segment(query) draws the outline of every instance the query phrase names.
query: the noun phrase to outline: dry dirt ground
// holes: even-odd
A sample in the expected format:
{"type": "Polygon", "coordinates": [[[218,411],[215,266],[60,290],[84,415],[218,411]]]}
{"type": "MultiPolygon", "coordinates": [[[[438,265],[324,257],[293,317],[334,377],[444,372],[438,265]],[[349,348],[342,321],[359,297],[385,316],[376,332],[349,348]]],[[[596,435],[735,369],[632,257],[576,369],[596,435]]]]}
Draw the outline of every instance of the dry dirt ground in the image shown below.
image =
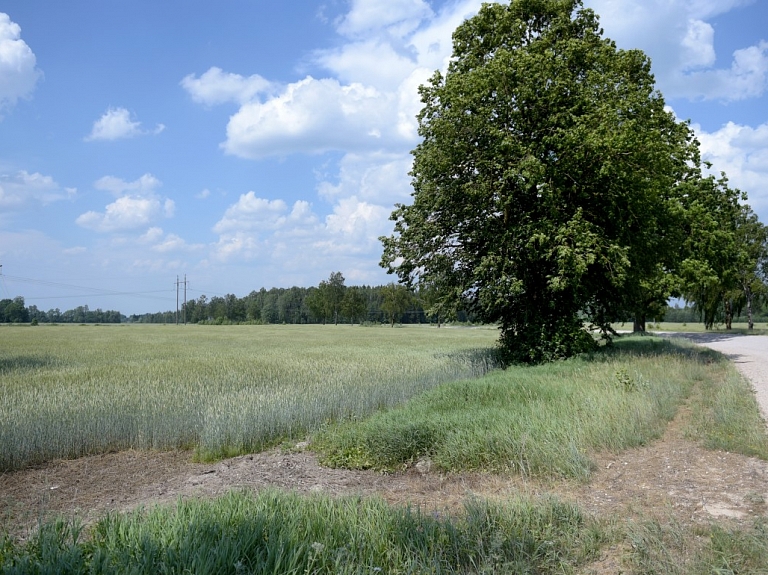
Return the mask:
{"type": "MultiPolygon", "coordinates": [[[[0,519],[11,532],[23,538],[40,520],[55,514],[76,515],[89,522],[109,511],[173,502],[180,497],[216,496],[234,488],[257,489],[273,487],[301,492],[378,495],[393,503],[446,512],[458,509],[469,496],[504,499],[520,494],[554,493],[600,516],[626,517],[639,514],[675,519],[685,524],[716,520],[740,522],[768,514],[768,462],[733,454],[704,450],[682,437],[687,413],[683,408],[662,439],[648,446],[616,454],[595,455],[597,470],[587,485],[569,481],[549,481],[475,474],[443,475],[429,470],[424,463],[401,473],[386,475],[373,472],[321,468],[314,453],[306,451],[288,452],[274,451],[238,457],[211,464],[191,463],[189,452],[121,452],[51,463],[43,467],[0,475],[0,519]]],[[[684,335],[729,355],[754,384],[766,414],[768,410],[768,336],[739,337],[710,334],[684,335]]]]}

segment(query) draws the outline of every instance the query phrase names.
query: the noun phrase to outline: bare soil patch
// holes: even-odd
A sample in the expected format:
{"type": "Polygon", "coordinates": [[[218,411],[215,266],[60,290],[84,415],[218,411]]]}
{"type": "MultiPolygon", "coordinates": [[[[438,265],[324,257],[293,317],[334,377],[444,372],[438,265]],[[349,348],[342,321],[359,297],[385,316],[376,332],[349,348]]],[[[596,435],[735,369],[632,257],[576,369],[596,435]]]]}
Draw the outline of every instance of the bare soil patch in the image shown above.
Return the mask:
{"type": "MultiPolygon", "coordinates": [[[[335,495],[378,495],[395,504],[407,504],[431,511],[446,512],[458,511],[469,496],[504,499],[520,494],[534,495],[548,493],[576,502],[583,508],[602,517],[654,516],[672,518],[684,524],[714,521],[744,522],[768,514],[768,462],[730,453],[706,450],[685,439],[682,433],[688,413],[683,408],[661,439],[648,446],[615,454],[598,454],[593,457],[597,468],[588,484],[574,482],[466,473],[443,475],[430,470],[426,462],[397,474],[330,469],[319,466],[316,455],[308,451],[288,452],[277,450],[234,458],[211,464],[192,463],[190,452],[122,452],[55,462],[41,467],[0,475],[0,517],[7,530],[22,538],[42,520],[55,515],[76,516],[88,523],[111,511],[121,511],[173,502],[179,498],[218,496],[232,489],[259,489],[273,487],[305,493],[320,492],[335,495]]],[[[767,365],[763,373],[768,374],[768,357],[762,356],[767,365]]]]}

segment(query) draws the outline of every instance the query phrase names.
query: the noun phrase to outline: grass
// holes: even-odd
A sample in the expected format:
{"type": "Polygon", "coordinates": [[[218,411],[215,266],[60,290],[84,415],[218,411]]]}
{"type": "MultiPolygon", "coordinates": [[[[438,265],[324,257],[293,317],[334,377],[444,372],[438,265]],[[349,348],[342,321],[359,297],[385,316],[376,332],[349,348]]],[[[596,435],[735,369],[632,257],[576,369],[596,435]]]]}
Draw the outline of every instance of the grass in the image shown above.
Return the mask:
{"type": "MultiPolygon", "coordinates": [[[[753,330],[749,331],[747,322],[739,322],[733,323],[731,331],[726,329],[724,324],[716,324],[712,330],[706,330],[703,322],[648,322],[646,328],[648,332],[660,331],[671,332],[698,333],[709,333],[755,335],[768,335],[768,323],[762,322],[758,322],[754,323],[753,330]]],[[[614,329],[619,330],[632,330],[632,323],[613,324],[614,329]]]]}
{"type": "Polygon", "coordinates": [[[0,470],[11,470],[57,458],[71,458],[113,450],[195,448],[202,460],[259,450],[287,439],[301,438],[329,421],[361,418],[378,409],[391,407],[446,381],[478,376],[492,368],[492,347],[498,333],[493,329],[367,328],[344,326],[76,326],[0,327],[0,470]]]}
{"type": "MultiPolygon", "coordinates": [[[[108,516],[86,530],[67,520],[45,524],[25,543],[0,536],[0,573],[513,573],[586,573],[608,546],[618,551],[622,571],[635,574],[764,573],[768,560],[768,523],[762,518],[742,527],[734,523],[684,524],[673,518],[626,517],[597,518],[549,495],[522,497],[501,504],[469,499],[463,513],[449,516],[387,505],[379,499],[311,497],[268,491],[255,494],[235,493],[213,500],[180,501],[177,505],[108,516]]],[[[422,385],[409,402],[378,405],[381,411],[349,422],[326,421],[313,440],[334,464],[396,470],[426,455],[441,470],[465,469],[588,478],[592,451],[618,451],[656,439],[684,402],[691,413],[688,436],[711,447],[768,458],[768,438],[749,386],[720,354],[677,341],[648,337],[627,337],[599,353],[545,366],[508,368],[477,379],[422,385]]],[[[346,356],[333,356],[340,349],[358,362],[389,349],[392,357],[405,353],[408,360],[488,367],[475,350],[482,338],[496,335],[468,329],[428,343],[436,330],[356,330],[352,332],[367,345],[348,346],[335,340],[329,331],[290,334],[302,342],[289,357],[315,353],[335,358],[343,366],[346,356]],[[436,341],[443,345],[439,354],[427,351],[436,341]]],[[[280,334],[247,327],[248,338],[226,327],[223,332],[190,332],[183,344],[211,345],[209,361],[223,356],[248,373],[247,362],[237,356],[255,348],[253,334],[271,334],[275,348],[288,345],[280,334]],[[215,346],[216,338],[224,338],[226,345],[215,346]]],[[[2,375],[16,371],[36,376],[69,368],[85,372],[107,368],[87,353],[78,369],[69,355],[47,348],[0,359],[2,375]]],[[[147,344],[156,358],[172,350],[178,332],[170,328],[133,332],[147,344]]],[[[117,362],[137,361],[141,354],[129,346],[117,362]]],[[[223,377],[234,377],[224,361],[217,364],[223,377]]],[[[278,354],[260,340],[263,355],[278,354]]],[[[196,356],[187,351],[186,363],[198,366],[196,356]]],[[[176,385],[192,376],[182,369],[176,385]]],[[[121,334],[115,341],[140,345],[121,334]]],[[[93,334],[101,328],[79,328],[93,334]]]]}
{"type": "Polygon", "coordinates": [[[416,398],[402,406],[379,412],[363,421],[330,426],[315,436],[313,447],[323,453],[323,461],[331,466],[396,470],[427,456],[440,471],[489,471],[588,479],[591,469],[590,454],[599,451],[617,452],[645,444],[659,437],[697,382],[703,386],[696,396],[697,425],[690,433],[710,446],[768,458],[768,441],[750,388],[727,361],[715,353],[668,340],[635,337],[620,339],[612,350],[587,357],[535,367],[511,367],[479,379],[447,383],[416,398]]]}
{"type": "Polygon", "coordinates": [[[175,506],[106,517],[94,527],[89,540],[83,540],[78,526],[63,522],[49,524],[25,545],[0,544],[0,573],[125,573],[153,575],[157,573],[233,574],[248,573],[313,574],[484,573],[572,573],[573,568],[594,556],[604,536],[599,526],[573,506],[550,498],[537,501],[522,499],[501,505],[470,500],[462,517],[453,519],[406,508],[391,507],[379,499],[304,497],[272,491],[257,494],[233,493],[213,501],[184,501],[175,506]]]}
{"type": "Polygon", "coordinates": [[[642,521],[628,525],[627,537],[631,550],[625,559],[635,575],[650,575],[662,573],[672,575],[709,575],[763,574],[767,572],[768,560],[768,522],[762,518],[743,528],[715,525],[692,527],[682,525],[673,519],[663,522],[656,519],[642,521]]]}

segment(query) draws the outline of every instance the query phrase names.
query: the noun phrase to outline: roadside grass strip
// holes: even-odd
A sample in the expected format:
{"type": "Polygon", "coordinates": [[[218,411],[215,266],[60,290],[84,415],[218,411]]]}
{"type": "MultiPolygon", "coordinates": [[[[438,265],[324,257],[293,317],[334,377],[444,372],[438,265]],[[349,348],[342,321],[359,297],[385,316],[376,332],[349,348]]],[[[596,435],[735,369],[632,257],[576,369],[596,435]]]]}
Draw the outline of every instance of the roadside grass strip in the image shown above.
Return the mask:
{"type": "Polygon", "coordinates": [[[330,425],[314,437],[312,447],[322,453],[322,462],[331,466],[391,471],[404,468],[425,457],[440,471],[484,471],[588,479],[592,469],[590,454],[602,451],[617,452],[646,444],[660,437],[680,407],[690,396],[697,426],[690,429],[693,438],[715,448],[727,445],[731,451],[768,457],[768,438],[748,385],[721,355],[683,343],[648,337],[623,337],[610,349],[562,362],[532,367],[510,367],[473,380],[451,382],[429,391],[401,406],[379,412],[362,421],[330,425]]]}
{"type": "Polygon", "coordinates": [[[524,498],[501,505],[471,500],[462,516],[452,518],[407,508],[392,507],[379,499],[307,497],[267,490],[257,494],[234,492],[213,501],[197,500],[181,501],[175,506],[107,516],[86,533],[70,522],[49,523],[24,545],[0,540],[0,574],[70,573],[124,573],[153,575],[157,573],[234,574],[272,574],[527,573],[572,573],[574,567],[594,557],[605,535],[598,525],[571,505],[551,498],[535,501],[524,498]]]}

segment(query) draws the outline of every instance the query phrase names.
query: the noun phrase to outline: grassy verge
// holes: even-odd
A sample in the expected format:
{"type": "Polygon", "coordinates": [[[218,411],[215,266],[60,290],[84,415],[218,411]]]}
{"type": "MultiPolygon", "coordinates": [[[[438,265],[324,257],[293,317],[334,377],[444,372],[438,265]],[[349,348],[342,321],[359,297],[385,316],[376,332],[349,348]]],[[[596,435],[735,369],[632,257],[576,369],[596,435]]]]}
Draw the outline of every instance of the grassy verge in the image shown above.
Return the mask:
{"type": "Polygon", "coordinates": [[[668,340],[628,337],[617,342],[614,348],[588,357],[535,367],[512,367],[476,380],[449,383],[426,393],[400,407],[377,413],[361,422],[330,426],[317,435],[312,445],[324,454],[324,462],[334,466],[388,470],[398,469],[426,456],[442,471],[477,470],[588,478],[590,471],[589,453],[606,450],[616,452],[657,439],[698,381],[706,387],[698,404],[701,424],[694,433],[711,443],[724,434],[731,438],[730,449],[751,454],[768,455],[768,444],[758,418],[743,419],[743,413],[756,414],[754,400],[732,367],[715,353],[668,340]],[[752,430],[747,441],[746,428],[752,430]]]}
{"type": "Polygon", "coordinates": [[[627,528],[627,540],[630,550],[624,559],[632,574],[641,575],[666,574],[670,575],[739,574],[765,574],[768,563],[768,523],[764,518],[751,525],[742,528],[714,525],[696,527],[684,526],[673,520],[662,522],[655,520],[646,520],[630,524],[627,528]]]}
{"type": "MultiPolygon", "coordinates": [[[[748,330],[748,324],[743,322],[733,323],[731,330],[726,330],[724,324],[716,324],[712,330],[706,330],[704,324],[700,322],[659,322],[657,323],[649,322],[646,327],[649,332],[660,331],[670,332],[699,333],[737,334],[750,335],[768,335],[768,323],[762,322],[754,323],[753,330],[748,330]]],[[[632,330],[632,323],[616,324],[613,327],[618,330],[632,330]]]]}
{"type": "Polygon", "coordinates": [[[248,573],[313,574],[382,573],[567,573],[594,555],[604,535],[598,526],[571,505],[548,499],[539,501],[521,500],[502,505],[470,502],[462,518],[452,519],[391,507],[379,499],[304,497],[276,492],[264,492],[257,495],[234,493],[214,501],[182,501],[174,508],[157,508],[147,512],[109,516],[96,525],[87,541],[82,541],[80,530],[68,523],[50,524],[25,545],[0,544],[0,573],[125,573],[153,575],[157,573],[233,574],[248,573]]]}

